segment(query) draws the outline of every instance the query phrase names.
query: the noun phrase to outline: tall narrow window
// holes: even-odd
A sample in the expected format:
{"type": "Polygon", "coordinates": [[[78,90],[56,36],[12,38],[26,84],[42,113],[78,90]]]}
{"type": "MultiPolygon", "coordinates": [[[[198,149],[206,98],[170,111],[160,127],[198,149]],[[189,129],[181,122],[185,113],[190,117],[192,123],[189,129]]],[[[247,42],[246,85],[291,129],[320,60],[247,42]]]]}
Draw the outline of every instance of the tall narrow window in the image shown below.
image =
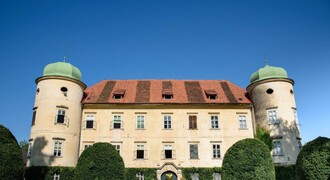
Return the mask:
{"type": "Polygon", "coordinates": [[[56,116],[56,122],[54,123],[63,124],[64,124],[65,120],[65,110],[61,109],[59,109],[56,116]]]}
{"type": "Polygon", "coordinates": [[[189,116],[189,129],[197,129],[197,116],[189,116]]]}
{"type": "Polygon", "coordinates": [[[87,115],[86,118],[86,123],[85,121],[86,125],[85,128],[88,129],[94,129],[94,115],[87,115]]]}
{"type": "Polygon", "coordinates": [[[190,159],[198,159],[198,144],[190,144],[190,159]]]}
{"type": "Polygon", "coordinates": [[[30,141],[28,145],[28,148],[27,157],[31,157],[32,147],[32,141],[30,141]]]}
{"type": "Polygon", "coordinates": [[[36,115],[36,110],[34,110],[33,113],[32,117],[32,121],[31,125],[32,127],[35,123],[36,115]]]}
{"type": "Polygon", "coordinates": [[[164,147],[165,159],[172,159],[173,158],[172,153],[172,149],[173,151],[172,146],[173,145],[165,145],[164,147]]]}
{"type": "Polygon", "coordinates": [[[277,117],[277,113],[276,109],[269,109],[268,111],[268,115],[269,123],[272,124],[278,124],[279,122],[277,117]]]}
{"type": "Polygon", "coordinates": [[[214,129],[218,129],[219,127],[218,116],[216,115],[212,115],[211,118],[211,128],[214,129]]]}
{"type": "Polygon", "coordinates": [[[145,157],[145,153],[144,152],[145,148],[144,150],[144,145],[140,144],[137,145],[136,155],[136,159],[144,159],[145,157]]]}
{"type": "Polygon", "coordinates": [[[301,150],[302,149],[302,145],[301,140],[298,140],[298,149],[301,150]]]}
{"type": "Polygon", "coordinates": [[[113,118],[113,128],[116,129],[121,129],[122,127],[122,123],[121,116],[119,115],[114,115],[113,118]]]}
{"type": "Polygon", "coordinates": [[[164,118],[164,129],[171,129],[172,125],[171,127],[172,123],[171,116],[169,115],[165,115],[164,118]]]}
{"type": "Polygon", "coordinates": [[[212,145],[213,153],[213,158],[221,158],[220,145],[221,144],[214,144],[212,145]]]}
{"type": "Polygon", "coordinates": [[[273,143],[273,155],[275,156],[284,155],[282,154],[281,141],[279,140],[274,140],[273,143]]]}
{"type": "Polygon", "coordinates": [[[144,116],[142,115],[138,115],[137,118],[137,127],[135,128],[140,129],[144,129],[145,127],[144,122],[145,124],[144,116]]]}
{"type": "Polygon", "coordinates": [[[246,129],[247,127],[246,120],[246,116],[244,115],[239,115],[238,119],[239,117],[239,128],[242,129],[246,129]]]}
{"type": "Polygon", "coordinates": [[[217,172],[214,172],[213,175],[213,180],[221,180],[221,174],[217,172]]]}
{"type": "Polygon", "coordinates": [[[294,108],[293,112],[294,116],[294,123],[297,124],[298,124],[298,115],[296,110],[294,108]]]}
{"type": "Polygon", "coordinates": [[[60,180],[60,174],[54,173],[52,177],[52,180],[60,180]]]}
{"type": "Polygon", "coordinates": [[[61,140],[54,140],[53,145],[53,156],[62,156],[62,151],[63,141],[61,140]]]}
{"type": "Polygon", "coordinates": [[[140,172],[139,171],[136,175],[136,180],[144,180],[144,174],[140,172]]]}

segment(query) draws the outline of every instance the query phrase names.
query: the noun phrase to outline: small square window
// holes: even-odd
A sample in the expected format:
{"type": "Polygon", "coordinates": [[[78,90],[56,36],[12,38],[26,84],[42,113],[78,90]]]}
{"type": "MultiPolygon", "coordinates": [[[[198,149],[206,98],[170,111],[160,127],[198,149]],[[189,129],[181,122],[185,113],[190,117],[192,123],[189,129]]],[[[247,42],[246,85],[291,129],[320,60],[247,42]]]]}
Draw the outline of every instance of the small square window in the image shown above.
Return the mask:
{"type": "Polygon", "coordinates": [[[204,91],[205,93],[207,98],[211,100],[213,100],[217,99],[217,97],[218,93],[214,90],[206,90],[204,91]]]}
{"type": "Polygon", "coordinates": [[[55,123],[58,124],[64,124],[65,122],[65,110],[61,109],[59,109],[57,114],[56,117],[55,123]]]}
{"type": "Polygon", "coordinates": [[[173,91],[170,89],[164,89],[162,92],[162,98],[165,99],[173,99],[173,91]]]}
{"type": "Polygon", "coordinates": [[[95,120],[94,119],[94,115],[87,115],[85,122],[85,128],[88,129],[94,129],[95,120]]]}
{"type": "Polygon", "coordinates": [[[114,90],[113,97],[115,99],[120,99],[124,98],[125,92],[125,90],[116,90],[115,92],[114,90]]]}

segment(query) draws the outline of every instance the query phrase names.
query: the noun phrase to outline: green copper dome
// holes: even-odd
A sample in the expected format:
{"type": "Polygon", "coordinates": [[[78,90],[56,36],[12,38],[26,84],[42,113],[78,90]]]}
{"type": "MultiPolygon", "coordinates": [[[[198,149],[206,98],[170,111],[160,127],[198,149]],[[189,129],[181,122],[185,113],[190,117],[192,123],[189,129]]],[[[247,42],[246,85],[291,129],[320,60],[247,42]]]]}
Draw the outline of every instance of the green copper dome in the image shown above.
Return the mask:
{"type": "Polygon", "coordinates": [[[252,74],[250,78],[250,83],[254,83],[254,82],[266,79],[275,78],[288,78],[288,76],[286,70],[284,68],[272,66],[266,65],[265,67],[261,68],[257,71],[252,74]]]}
{"type": "Polygon", "coordinates": [[[73,78],[77,80],[81,81],[82,77],[80,70],[74,66],[69,63],[63,62],[55,62],[57,63],[52,63],[47,65],[44,69],[43,76],[54,76],[52,75],[59,76],[63,76],[73,78]]]}

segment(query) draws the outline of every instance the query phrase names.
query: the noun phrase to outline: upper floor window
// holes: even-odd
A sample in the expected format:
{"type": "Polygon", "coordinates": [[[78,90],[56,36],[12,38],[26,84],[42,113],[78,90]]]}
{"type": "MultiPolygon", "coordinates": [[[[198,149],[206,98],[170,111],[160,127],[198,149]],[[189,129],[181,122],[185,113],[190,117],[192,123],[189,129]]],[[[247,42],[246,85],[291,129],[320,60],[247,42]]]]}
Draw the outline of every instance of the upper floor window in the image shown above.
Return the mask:
{"type": "Polygon", "coordinates": [[[66,121],[67,119],[65,115],[66,111],[63,109],[59,109],[57,112],[57,114],[55,120],[55,124],[66,124],[66,121]]]}
{"type": "Polygon", "coordinates": [[[35,123],[36,115],[37,110],[35,109],[34,109],[32,117],[32,121],[31,125],[32,127],[35,123]]]}
{"type": "Polygon", "coordinates": [[[211,118],[211,128],[214,129],[218,129],[219,127],[218,116],[216,115],[212,115],[211,118]]]}
{"type": "Polygon", "coordinates": [[[122,127],[122,120],[121,115],[114,115],[113,118],[113,129],[121,129],[122,127]]]}
{"type": "Polygon", "coordinates": [[[85,144],[84,146],[84,150],[88,148],[89,147],[93,146],[93,144],[85,144]]]}
{"type": "Polygon", "coordinates": [[[63,147],[63,140],[61,140],[55,139],[53,142],[53,156],[61,156],[64,154],[62,153],[63,147]]]}
{"type": "Polygon", "coordinates": [[[170,115],[165,115],[164,118],[164,129],[171,129],[172,127],[172,119],[170,115]]]}
{"type": "Polygon", "coordinates": [[[269,123],[272,124],[278,124],[279,122],[277,115],[277,110],[275,109],[269,109],[268,111],[268,115],[269,123]]]}
{"type": "Polygon", "coordinates": [[[95,129],[95,122],[94,115],[88,115],[86,116],[85,127],[87,129],[95,129]]]}
{"type": "Polygon", "coordinates": [[[144,115],[137,115],[136,124],[136,128],[139,129],[144,129],[145,127],[145,119],[144,115]]]}
{"type": "Polygon", "coordinates": [[[167,159],[173,159],[173,150],[172,145],[165,145],[164,148],[164,158],[167,159]]]}
{"type": "Polygon", "coordinates": [[[114,99],[120,99],[124,98],[125,92],[125,90],[121,90],[123,89],[114,91],[113,96],[114,99]]]}
{"type": "Polygon", "coordinates": [[[162,98],[165,99],[173,99],[173,94],[172,90],[168,89],[170,90],[164,89],[162,92],[162,98]]]}
{"type": "Polygon", "coordinates": [[[242,129],[246,129],[247,128],[246,117],[245,115],[239,115],[238,120],[239,118],[239,128],[242,129]]]}
{"type": "Polygon", "coordinates": [[[189,116],[189,129],[197,129],[197,116],[189,116]]]}
{"type": "Polygon", "coordinates": [[[112,144],[115,148],[120,155],[120,144],[112,144]]]}
{"type": "Polygon", "coordinates": [[[298,117],[297,110],[293,109],[294,119],[294,123],[297,124],[298,124],[298,117]]]}
{"type": "Polygon", "coordinates": [[[280,140],[274,140],[273,143],[273,155],[276,156],[283,155],[282,151],[281,142],[280,140]]]}
{"type": "Polygon", "coordinates": [[[136,159],[145,159],[145,145],[143,144],[138,144],[137,146],[136,144],[136,149],[137,147],[136,152],[136,159]]]}
{"type": "Polygon", "coordinates": [[[30,141],[28,145],[27,157],[31,157],[32,147],[32,141],[30,141]]]}
{"type": "Polygon", "coordinates": [[[220,144],[214,144],[212,145],[213,153],[213,158],[221,158],[220,144]]]}
{"type": "Polygon", "coordinates": [[[198,153],[198,144],[190,144],[190,159],[198,159],[199,158],[198,153]]]}
{"type": "Polygon", "coordinates": [[[212,100],[217,99],[217,92],[214,90],[205,90],[205,93],[207,98],[212,100]]]}
{"type": "Polygon", "coordinates": [[[302,145],[301,140],[298,140],[298,145],[297,145],[299,150],[303,149],[302,148],[302,145]]]}

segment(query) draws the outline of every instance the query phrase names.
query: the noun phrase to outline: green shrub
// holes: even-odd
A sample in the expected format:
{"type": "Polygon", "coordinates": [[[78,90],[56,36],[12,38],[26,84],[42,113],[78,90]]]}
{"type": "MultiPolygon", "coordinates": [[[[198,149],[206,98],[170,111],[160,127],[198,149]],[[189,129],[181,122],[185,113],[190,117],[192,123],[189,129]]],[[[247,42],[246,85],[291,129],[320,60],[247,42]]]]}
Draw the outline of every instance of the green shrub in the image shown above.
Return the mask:
{"type": "Polygon", "coordinates": [[[258,125],[257,124],[256,131],[256,138],[260,140],[265,143],[268,147],[269,151],[271,151],[273,147],[273,141],[271,137],[270,136],[270,131],[265,129],[266,128],[263,128],[258,125]]]}
{"type": "Polygon", "coordinates": [[[252,179],[275,180],[275,174],[274,165],[269,151],[267,146],[261,141],[257,139],[245,139],[237,142],[232,146],[228,149],[224,157],[222,169],[222,179],[226,180],[228,179],[232,180],[233,179],[252,179]]]}
{"type": "Polygon", "coordinates": [[[73,180],[74,178],[74,168],[72,167],[56,167],[38,166],[27,167],[24,176],[26,180],[52,180],[55,173],[59,175],[61,180],[73,180]]]}
{"type": "Polygon", "coordinates": [[[24,168],[24,164],[22,154],[21,148],[19,146],[16,139],[10,131],[10,130],[5,127],[2,125],[0,125],[0,156],[1,154],[0,161],[0,179],[2,180],[13,179],[17,180],[19,179],[23,179],[24,168]]]}
{"type": "Polygon", "coordinates": [[[296,166],[297,178],[298,179],[302,180],[309,179],[314,179],[323,180],[330,179],[330,139],[325,137],[319,137],[314,140],[309,142],[305,145],[303,147],[297,158],[296,166]]]}
{"type": "Polygon", "coordinates": [[[139,173],[143,174],[144,178],[144,180],[156,180],[157,178],[157,170],[152,168],[126,168],[126,179],[128,180],[132,180],[136,179],[136,175],[139,173]]]}
{"type": "Polygon", "coordinates": [[[183,168],[182,171],[183,179],[186,180],[191,180],[191,174],[196,173],[198,173],[198,176],[199,180],[208,180],[213,179],[213,173],[221,173],[221,169],[220,167],[208,168],[203,168],[193,167],[191,168],[183,168]]]}
{"type": "Polygon", "coordinates": [[[296,178],[296,170],[295,172],[296,166],[294,165],[291,165],[287,166],[275,166],[275,168],[276,180],[295,180],[296,178]]]}
{"type": "Polygon", "coordinates": [[[90,147],[83,151],[83,152],[79,158],[75,173],[75,179],[80,180],[102,179],[111,180],[118,180],[125,179],[125,169],[123,160],[115,148],[115,147],[108,143],[96,143],[90,147]]]}

